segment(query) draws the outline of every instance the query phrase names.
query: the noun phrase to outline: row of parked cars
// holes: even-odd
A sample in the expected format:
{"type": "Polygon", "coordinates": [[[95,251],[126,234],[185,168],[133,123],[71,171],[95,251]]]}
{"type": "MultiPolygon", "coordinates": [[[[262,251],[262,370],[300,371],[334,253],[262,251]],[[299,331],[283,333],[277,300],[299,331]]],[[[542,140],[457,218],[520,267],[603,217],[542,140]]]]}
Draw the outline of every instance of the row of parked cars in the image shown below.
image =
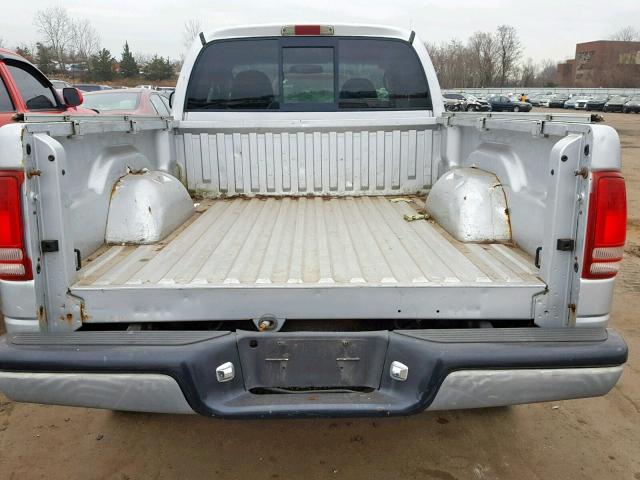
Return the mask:
{"type": "Polygon", "coordinates": [[[529,112],[532,108],[532,104],[525,101],[521,101],[518,96],[510,95],[490,95],[485,97],[472,95],[464,93],[443,93],[443,99],[446,111],[469,111],[473,112],[490,111],[523,112],[529,112]]]}
{"type": "Polygon", "coordinates": [[[554,108],[574,109],[578,110],[612,112],[635,113],[640,113],[640,95],[636,96],[620,95],[581,95],[557,94],[553,95],[547,94],[533,94],[526,100],[534,106],[554,108]]]}
{"type": "Polygon", "coordinates": [[[635,113],[640,113],[640,96],[610,95],[533,94],[529,96],[516,94],[496,94],[483,97],[460,92],[452,93],[448,92],[443,94],[445,109],[449,111],[493,111],[528,112],[534,107],[543,107],[571,109],[593,111],[635,113]]]}

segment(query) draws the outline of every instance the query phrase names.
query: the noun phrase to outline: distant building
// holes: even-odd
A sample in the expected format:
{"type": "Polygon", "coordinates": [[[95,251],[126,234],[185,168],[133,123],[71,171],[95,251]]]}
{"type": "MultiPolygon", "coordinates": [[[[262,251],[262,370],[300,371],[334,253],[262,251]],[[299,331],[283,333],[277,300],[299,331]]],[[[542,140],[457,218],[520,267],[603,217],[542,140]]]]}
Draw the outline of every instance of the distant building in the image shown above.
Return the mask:
{"type": "Polygon", "coordinates": [[[557,68],[557,72],[556,83],[560,86],[573,86],[575,79],[575,60],[571,59],[563,63],[558,64],[557,68]]]}
{"type": "Polygon", "coordinates": [[[596,88],[601,87],[629,87],[636,88],[640,87],[640,42],[606,41],[595,41],[576,45],[575,59],[559,64],[556,81],[562,87],[596,88]]]}

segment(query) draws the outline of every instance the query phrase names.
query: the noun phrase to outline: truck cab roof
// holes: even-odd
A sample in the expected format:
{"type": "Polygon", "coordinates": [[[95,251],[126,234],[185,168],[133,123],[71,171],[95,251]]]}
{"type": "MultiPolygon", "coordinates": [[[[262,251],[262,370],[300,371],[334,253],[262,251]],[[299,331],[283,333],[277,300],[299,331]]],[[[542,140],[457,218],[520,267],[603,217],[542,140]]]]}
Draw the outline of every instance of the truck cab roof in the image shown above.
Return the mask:
{"type": "MultiPolygon", "coordinates": [[[[399,28],[379,25],[356,24],[342,23],[332,23],[328,24],[320,23],[311,25],[305,24],[284,23],[276,24],[259,24],[229,27],[219,29],[211,30],[204,34],[206,41],[225,38],[262,37],[267,37],[271,36],[278,37],[283,35],[283,28],[288,27],[309,27],[313,26],[322,27],[329,27],[333,33],[320,34],[323,36],[370,36],[402,39],[409,40],[411,36],[412,32],[408,30],[399,28]]],[[[313,36],[308,34],[298,35],[301,36],[313,36]]],[[[200,39],[196,39],[196,44],[200,43],[200,39]]]]}

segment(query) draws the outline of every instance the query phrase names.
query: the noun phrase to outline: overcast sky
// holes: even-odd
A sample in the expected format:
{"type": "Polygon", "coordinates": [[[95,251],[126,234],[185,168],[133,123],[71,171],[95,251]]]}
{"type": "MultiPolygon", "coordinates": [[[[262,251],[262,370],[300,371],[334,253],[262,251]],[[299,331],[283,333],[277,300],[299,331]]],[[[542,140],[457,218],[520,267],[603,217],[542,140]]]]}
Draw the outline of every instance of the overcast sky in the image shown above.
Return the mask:
{"type": "Polygon", "coordinates": [[[414,29],[423,40],[440,42],[454,38],[464,40],[475,31],[493,31],[499,24],[509,24],[517,28],[527,56],[537,61],[547,58],[558,60],[572,58],[576,43],[602,39],[626,25],[640,25],[640,0],[540,0],[527,2],[499,0],[317,0],[313,1],[291,0],[254,1],[240,0],[69,0],[61,2],[49,0],[2,0],[2,14],[0,18],[0,37],[9,48],[21,43],[31,44],[41,38],[32,22],[36,11],[57,4],[65,7],[71,16],[88,18],[100,34],[103,45],[119,58],[125,39],[133,51],[177,58],[182,51],[182,30],[184,22],[192,17],[201,19],[205,32],[222,26],[257,23],[330,23],[347,22],[384,24],[414,29]]]}

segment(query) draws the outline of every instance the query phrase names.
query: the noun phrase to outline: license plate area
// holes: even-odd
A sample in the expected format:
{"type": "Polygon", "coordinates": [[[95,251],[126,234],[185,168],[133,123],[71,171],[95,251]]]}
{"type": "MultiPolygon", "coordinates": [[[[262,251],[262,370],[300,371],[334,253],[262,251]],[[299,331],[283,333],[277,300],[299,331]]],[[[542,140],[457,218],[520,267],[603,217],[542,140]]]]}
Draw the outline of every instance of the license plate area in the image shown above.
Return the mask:
{"type": "Polygon", "coordinates": [[[384,365],[388,341],[388,332],[360,332],[356,334],[337,332],[290,332],[269,334],[249,332],[237,332],[237,342],[245,386],[247,390],[266,388],[297,389],[348,388],[379,388],[384,365]]]}

